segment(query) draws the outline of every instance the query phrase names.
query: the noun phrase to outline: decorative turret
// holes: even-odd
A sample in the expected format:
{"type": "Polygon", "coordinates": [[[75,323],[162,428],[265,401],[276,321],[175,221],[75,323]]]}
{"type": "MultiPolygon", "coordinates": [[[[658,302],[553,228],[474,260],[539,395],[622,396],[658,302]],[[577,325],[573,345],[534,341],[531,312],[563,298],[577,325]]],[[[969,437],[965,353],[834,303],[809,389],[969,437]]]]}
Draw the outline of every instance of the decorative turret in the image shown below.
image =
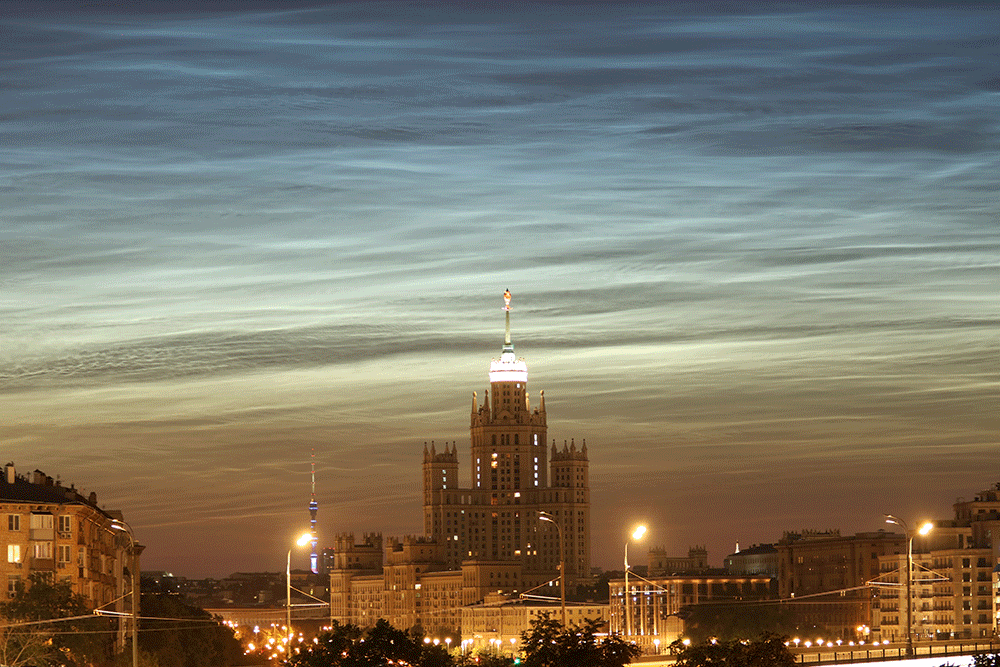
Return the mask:
{"type": "Polygon", "coordinates": [[[556,447],[554,441],[550,460],[552,479],[552,485],[556,487],[569,488],[578,490],[573,494],[573,500],[589,502],[589,477],[588,472],[589,464],[587,456],[586,441],[583,441],[582,447],[578,450],[575,444],[575,440],[571,439],[568,446],[564,440],[564,447],[560,452],[556,447]]]}
{"type": "Polygon", "coordinates": [[[426,442],[424,448],[424,460],[423,464],[424,490],[425,503],[432,499],[435,491],[458,488],[458,469],[457,444],[453,442],[449,449],[449,443],[445,443],[444,451],[439,454],[436,450],[435,444],[432,440],[428,451],[426,442]]]}

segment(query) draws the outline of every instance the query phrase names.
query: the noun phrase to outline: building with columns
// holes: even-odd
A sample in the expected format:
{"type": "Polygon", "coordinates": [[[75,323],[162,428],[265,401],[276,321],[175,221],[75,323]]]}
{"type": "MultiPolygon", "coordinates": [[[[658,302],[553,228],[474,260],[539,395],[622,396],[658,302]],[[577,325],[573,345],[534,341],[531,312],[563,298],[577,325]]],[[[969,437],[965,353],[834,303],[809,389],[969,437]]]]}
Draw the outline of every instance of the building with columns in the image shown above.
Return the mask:
{"type": "Polygon", "coordinates": [[[481,400],[473,393],[470,418],[469,482],[463,486],[459,475],[460,463],[457,443],[425,444],[422,463],[424,535],[388,541],[380,563],[373,556],[382,539],[366,536],[364,543],[356,544],[352,535],[341,536],[326,554],[330,567],[331,594],[336,601],[334,619],[369,627],[380,615],[401,629],[419,624],[427,631],[458,630],[462,606],[480,603],[489,594],[515,596],[530,590],[557,597],[560,562],[564,555],[567,586],[587,580],[590,575],[590,500],[587,443],[547,441],[547,417],[543,392],[533,407],[528,390],[527,362],[516,357],[511,334],[510,291],[504,293],[505,332],[500,357],[489,364],[489,386],[481,400]],[[381,585],[380,610],[373,607],[372,586],[381,585]],[[549,515],[554,522],[539,521],[540,511],[549,515]]]}

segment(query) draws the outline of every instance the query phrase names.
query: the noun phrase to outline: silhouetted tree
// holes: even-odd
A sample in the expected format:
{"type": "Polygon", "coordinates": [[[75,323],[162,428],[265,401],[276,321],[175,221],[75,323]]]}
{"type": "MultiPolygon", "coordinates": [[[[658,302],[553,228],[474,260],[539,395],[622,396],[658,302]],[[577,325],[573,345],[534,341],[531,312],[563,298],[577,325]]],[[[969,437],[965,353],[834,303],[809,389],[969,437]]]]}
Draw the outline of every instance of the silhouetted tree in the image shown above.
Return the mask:
{"type": "Polygon", "coordinates": [[[186,604],[173,595],[155,594],[149,595],[143,594],[141,602],[142,615],[151,619],[141,621],[139,636],[139,650],[160,667],[223,667],[246,663],[242,647],[230,628],[202,609],[186,604]]]}
{"type": "Polygon", "coordinates": [[[335,623],[330,631],[320,635],[315,643],[297,647],[297,653],[291,654],[284,664],[289,667],[383,667],[404,663],[420,667],[453,667],[454,660],[445,647],[423,642],[423,634],[397,629],[381,618],[373,628],[364,633],[356,626],[349,624],[343,625],[335,623]]]}
{"type": "Polygon", "coordinates": [[[35,573],[29,574],[28,581],[19,583],[12,598],[8,602],[0,604],[0,615],[6,619],[9,625],[0,636],[0,659],[4,665],[37,665],[60,664],[70,667],[106,663],[110,660],[113,643],[113,625],[109,619],[92,615],[83,597],[73,592],[69,583],[53,582],[50,573],[35,573]],[[37,623],[56,619],[73,619],[52,623],[37,623]]]}
{"type": "Polygon", "coordinates": [[[785,644],[786,638],[772,633],[765,633],[755,640],[712,641],[684,646],[679,640],[670,645],[671,650],[677,654],[675,667],[793,667],[795,663],[794,657],[785,644]]]}
{"type": "Polygon", "coordinates": [[[684,619],[686,636],[694,643],[702,643],[713,637],[721,641],[737,640],[749,637],[756,637],[767,632],[778,634],[792,634],[796,631],[795,620],[791,610],[784,605],[739,603],[735,604],[709,603],[684,607],[680,615],[684,619]]]}
{"type": "Polygon", "coordinates": [[[586,665],[590,667],[624,667],[640,654],[640,649],[634,644],[627,642],[617,635],[612,635],[600,640],[596,635],[599,624],[597,620],[585,620],[581,626],[566,628],[548,614],[543,614],[533,621],[530,629],[522,633],[523,666],[528,667],[565,667],[573,665],[586,665]]]}

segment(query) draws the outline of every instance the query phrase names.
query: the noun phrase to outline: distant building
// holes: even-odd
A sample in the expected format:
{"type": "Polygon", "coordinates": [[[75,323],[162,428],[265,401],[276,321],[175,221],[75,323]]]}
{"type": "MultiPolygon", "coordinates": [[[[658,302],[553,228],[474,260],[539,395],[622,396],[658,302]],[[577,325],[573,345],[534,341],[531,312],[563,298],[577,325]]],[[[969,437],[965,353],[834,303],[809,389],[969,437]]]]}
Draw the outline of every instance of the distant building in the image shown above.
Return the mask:
{"type": "Polygon", "coordinates": [[[681,618],[683,608],[714,602],[730,602],[773,599],[776,594],[775,580],[767,575],[732,575],[720,569],[703,569],[695,572],[648,577],[634,576],[629,577],[627,603],[624,578],[609,581],[610,604],[609,609],[609,631],[619,633],[636,642],[646,653],[655,653],[683,635],[684,624],[681,618]]]}
{"type": "MultiPolygon", "coordinates": [[[[72,486],[67,487],[36,469],[28,477],[17,473],[13,463],[7,463],[0,481],[0,529],[4,536],[6,557],[0,564],[0,577],[6,584],[4,599],[9,599],[20,584],[26,584],[31,574],[42,574],[54,582],[67,582],[74,592],[82,596],[89,607],[121,612],[129,612],[132,558],[128,536],[124,531],[113,528],[113,522],[122,519],[122,513],[99,508],[95,492],[85,497],[72,486]]],[[[135,545],[137,565],[141,545],[135,545]]]]}
{"type": "Polygon", "coordinates": [[[470,420],[470,485],[460,486],[457,446],[452,442],[439,450],[433,441],[424,447],[423,470],[424,536],[411,536],[383,545],[381,535],[367,535],[357,544],[352,535],[342,535],[323,554],[329,573],[334,619],[367,627],[381,617],[404,629],[419,624],[428,632],[456,630],[462,621],[461,607],[479,603],[489,594],[514,595],[542,587],[546,595],[557,597],[561,547],[564,553],[566,584],[571,585],[590,580],[590,503],[588,455],[585,441],[579,447],[572,441],[547,449],[547,419],[544,394],[534,408],[529,401],[527,364],[515,356],[510,331],[510,292],[505,293],[505,336],[500,358],[490,362],[490,385],[481,404],[473,393],[470,420]],[[545,512],[555,523],[539,521],[539,512],[545,512]]]}
{"type": "MultiPolygon", "coordinates": [[[[462,644],[460,648],[465,652],[488,651],[510,655],[516,654],[520,646],[521,633],[529,630],[534,621],[546,614],[558,621],[561,617],[561,608],[558,602],[547,603],[543,602],[511,599],[499,594],[486,595],[481,603],[463,607],[461,611],[462,644]]],[[[567,626],[578,626],[588,620],[598,621],[602,624],[606,623],[609,610],[608,605],[597,603],[571,603],[566,608],[567,626]]]]}
{"type": "Polygon", "coordinates": [[[744,549],[740,549],[737,543],[737,551],[724,559],[724,569],[731,574],[754,575],[767,575],[777,578],[780,570],[778,550],[774,544],[756,544],[744,549]]]}
{"type": "Polygon", "coordinates": [[[703,546],[690,547],[687,557],[672,557],[667,555],[665,548],[661,547],[651,548],[648,553],[648,574],[653,577],[682,572],[690,573],[709,569],[707,549],[703,546]]]}
{"type": "Polygon", "coordinates": [[[872,591],[866,584],[879,576],[880,558],[905,552],[905,539],[901,535],[883,530],[841,537],[839,530],[818,531],[786,532],[776,546],[779,556],[779,596],[786,601],[803,633],[815,628],[828,636],[849,639],[858,638],[859,628],[869,626],[872,616],[872,591]]]}

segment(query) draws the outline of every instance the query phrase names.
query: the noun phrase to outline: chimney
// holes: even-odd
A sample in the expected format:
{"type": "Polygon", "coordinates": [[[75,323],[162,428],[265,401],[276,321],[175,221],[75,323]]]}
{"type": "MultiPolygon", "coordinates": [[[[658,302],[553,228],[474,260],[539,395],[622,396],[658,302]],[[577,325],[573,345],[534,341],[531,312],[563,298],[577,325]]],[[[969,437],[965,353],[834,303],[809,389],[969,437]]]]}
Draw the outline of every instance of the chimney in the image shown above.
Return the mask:
{"type": "Polygon", "coordinates": [[[16,479],[15,468],[13,462],[9,462],[5,467],[6,471],[6,480],[8,484],[14,484],[16,479]]]}

